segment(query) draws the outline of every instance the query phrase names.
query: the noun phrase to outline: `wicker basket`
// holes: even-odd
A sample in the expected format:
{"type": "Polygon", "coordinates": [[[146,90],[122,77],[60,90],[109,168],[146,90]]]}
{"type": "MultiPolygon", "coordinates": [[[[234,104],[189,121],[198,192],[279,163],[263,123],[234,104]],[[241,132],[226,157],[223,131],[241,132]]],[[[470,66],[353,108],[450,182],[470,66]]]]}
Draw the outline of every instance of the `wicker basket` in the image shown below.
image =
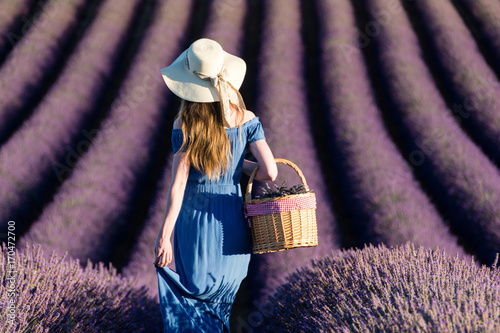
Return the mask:
{"type": "MultiPolygon", "coordinates": [[[[253,253],[258,254],[278,251],[301,247],[313,247],[318,245],[317,235],[316,212],[316,199],[315,194],[310,192],[279,197],[256,199],[252,200],[251,195],[253,180],[258,170],[258,166],[250,176],[245,196],[245,214],[249,223],[252,239],[253,253]],[[261,211],[266,213],[258,215],[261,211]]],[[[276,158],[276,163],[282,163],[291,167],[296,171],[302,182],[306,190],[309,190],[304,176],[300,169],[293,163],[289,160],[276,158]]]]}

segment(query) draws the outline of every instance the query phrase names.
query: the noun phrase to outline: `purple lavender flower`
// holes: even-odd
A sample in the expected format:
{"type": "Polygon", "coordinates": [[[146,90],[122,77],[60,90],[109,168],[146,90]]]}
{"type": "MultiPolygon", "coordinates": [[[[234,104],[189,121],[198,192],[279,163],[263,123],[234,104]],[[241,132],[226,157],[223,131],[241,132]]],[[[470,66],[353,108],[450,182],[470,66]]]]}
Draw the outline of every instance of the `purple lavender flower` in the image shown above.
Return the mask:
{"type": "Polygon", "coordinates": [[[391,248],[370,245],[361,250],[335,251],[323,258],[313,260],[309,265],[296,270],[278,290],[264,307],[264,319],[259,331],[268,332],[332,332],[390,331],[396,326],[398,331],[441,332],[496,332],[500,330],[500,311],[498,307],[500,300],[500,271],[498,267],[478,266],[473,262],[450,256],[444,251],[427,249],[408,243],[401,246],[391,248]]]}

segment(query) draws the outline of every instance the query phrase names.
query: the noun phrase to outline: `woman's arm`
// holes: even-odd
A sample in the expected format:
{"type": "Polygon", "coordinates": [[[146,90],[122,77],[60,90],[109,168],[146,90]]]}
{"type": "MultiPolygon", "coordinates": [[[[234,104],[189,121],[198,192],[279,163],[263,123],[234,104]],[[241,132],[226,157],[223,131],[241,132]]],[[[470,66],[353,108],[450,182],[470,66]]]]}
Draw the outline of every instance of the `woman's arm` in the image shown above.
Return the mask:
{"type": "MultiPolygon", "coordinates": [[[[190,164],[185,152],[180,152],[175,154],[174,153],[172,169],[172,181],[169,188],[167,199],[166,210],[162,227],[159,234],[169,240],[170,235],[171,235],[182,204],[182,200],[184,195],[185,187],[189,174],[190,164]]],[[[176,117],[173,126],[174,129],[182,129],[182,123],[180,117],[176,117]]]]}
{"type": "Polygon", "coordinates": [[[257,160],[257,162],[253,162],[248,160],[244,160],[243,167],[243,172],[248,175],[250,175],[258,164],[259,168],[255,176],[255,180],[264,181],[269,180],[274,181],[278,174],[277,166],[274,157],[270,148],[265,140],[261,139],[250,143],[250,149],[253,155],[257,160]]]}
{"type": "Polygon", "coordinates": [[[155,246],[155,259],[154,264],[160,267],[168,265],[172,261],[173,257],[172,245],[170,241],[171,236],[182,205],[185,189],[189,173],[190,164],[185,152],[183,152],[174,155],[172,171],[172,181],[169,188],[167,199],[166,210],[162,226],[158,235],[155,246]]]}
{"type": "Polygon", "coordinates": [[[173,158],[172,177],[172,181],[170,185],[167,197],[166,211],[162,227],[160,231],[161,236],[167,239],[169,239],[173,230],[176,221],[181,208],[186,184],[188,178],[190,165],[185,153],[181,152],[180,154],[175,154],[173,158]]]}

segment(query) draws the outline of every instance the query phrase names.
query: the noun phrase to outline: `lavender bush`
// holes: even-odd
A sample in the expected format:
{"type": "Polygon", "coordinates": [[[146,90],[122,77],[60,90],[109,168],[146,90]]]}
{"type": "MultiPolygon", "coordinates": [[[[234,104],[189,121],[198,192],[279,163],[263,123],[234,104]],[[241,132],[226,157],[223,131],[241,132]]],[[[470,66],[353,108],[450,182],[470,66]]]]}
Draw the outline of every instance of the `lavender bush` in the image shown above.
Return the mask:
{"type": "Polygon", "coordinates": [[[88,141],[75,142],[77,138],[89,135],[84,127],[99,109],[99,104],[110,81],[128,39],[127,30],[132,23],[139,5],[143,4],[145,0],[136,0],[124,2],[117,0],[105,0],[95,19],[66,65],[64,72],[60,75],[48,94],[38,106],[34,113],[0,150],[0,227],[4,228],[9,219],[18,219],[20,224],[29,219],[29,214],[40,209],[40,204],[45,198],[44,190],[48,192],[62,182],[81,155],[88,149],[88,141]]]}
{"type": "Polygon", "coordinates": [[[345,205],[353,219],[359,242],[356,246],[361,246],[365,243],[376,243],[383,242],[390,246],[401,244],[407,241],[430,247],[440,246],[450,253],[466,254],[456,243],[456,237],[451,235],[447,227],[415,179],[409,166],[400,154],[394,142],[390,139],[375,100],[362,53],[359,49],[357,29],[354,14],[354,9],[348,0],[332,1],[323,0],[318,2],[317,10],[319,14],[322,79],[329,117],[329,127],[332,133],[328,138],[333,148],[331,154],[336,164],[342,165],[341,184],[346,201],[345,205]]]}
{"type": "MultiPolygon", "coordinates": [[[[64,51],[74,36],[83,12],[88,11],[89,1],[83,0],[68,1],[52,0],[44,4],[44,9],[34,22],[27,22],[26,25],[32,24],[32,28],[28,30],[0,68],[0,113],[0,144],[4,142],[21,123],[26,113],[30,111],[28,106],[33,104],[36,99],[40,98],[40,91],[45,89],[46,82],[57,70],[65,58],[64,51]]],[[[4,1],[11,6],[15,3],[19,4],[26,1],[4,1]]]]}
{"type": "Polygon", "coordinates": [[[441,1],[423,0],[408,4],[410,15],[419,15],[423,23],[422,28],[432,47],[432,57],[439,62],[439,77],[443,78],[447,88],[451,90],[453,101],[453,111],[456,119],[460,121],[493,161],[500,166],[500,83],[495,73],[486,62],[469,30],[458,13],[449,1],[441,1]]]}
{"type": "Polygon", "coordinates": [[[265,332],[456,332],[496,332],[500,330],[500,271],[495,262],[491,268],[486,266],[479,267],[474,263],[450,256],[444,251],[427,249],[408,244],[389,249],[383,245],[375,247],[371,245],[361,250],[337,251],[323,258],[314,260],[308,265],[291,274],[266,306],[266,316],[260,328],[265,332]]]}
{"type": "MultiPolygon", "coordinates": [[[[160,70],[167,63],[173,61],[180,51],[183,34],[186,28],[191,7],[191,2],[164,2],[156,12],[143,40],[139,52],[130,68],[129,73],[106,121],[110,125],[95,131],[92,148],[82,157],[70,176],[62,185],[51,204],[46,207],[40,218],[30,229],[28,234],[20,240],[42,244],[49,250],[68,251],[71,256],[80,260],[107,261],[115,250],[124,240],[127,218],[137,203],[133,196],[142,186],[140,175],[151,167],[151,161],[157,157],[154,151],[154,144],[160,132],[165,131],[164,123],[167,94],[160,70]]],[[[153,265],[152,244],[146,254],[150,257],[143,263],[148,265],[134,274],[142,275],[149,270],[151,274],[155,273],[153,265]]]]}
{"type": "MultiPolygon", "coordinates": [[[[253,281],[262,297],[271,294],[275,287],[281,283],[288,272],[308,261],[311,257],[320,256],[338,246],[335,217],[330,204],[330,199],[322,175],[321,167],[318,160],[316,147],[311,133],[313,129],[309,122],[305,92],[306,88],[303,76],[304,49],[302,43],[300,5],[299,1],[273,0],[264,2],[263,35],[261,39],[261,50],[259,56],[258,89],[259,89],[255,112],[259,116],[264,127],[266,137],[275,157],[284,158],[292,161],[302,170],[308,185],[316,194],[317,206],[318,247],[301,248],[257,256],[257,272],[253,273],[253,281]]],[[[289,187],[299,180],[295,171],[286,166],[279,164],[279,176],[276,182],[281,183],[285,178],[289,187]]],[[[254,187],[258,189],[259,183],[254,183],[254,187]]]]}
{"type": "MultiPolygon", "coordinates": [[[[453,231],[459,234],[460,241],[485,264],[490,264],[494,258],[494,254],[500,247],[500,207],[497,202],[500,195],[500,175],[497,169],[492,163],[461,129],[446,106],[422,57],[417,38],[404,11],[399,6],[399,10],[393,10],[380,28],[379,33],[374,39],[379,69],[380,85],[385,91],[384,97],[388,100],[390,107],[388,111],[401,130],[403,148],[420,179],[428,190],[428,193],[451,225],[453,231]]],[[[372,20],[383,22],[376,14],[387,10],[387,3],[381,0],[365,1],[372,20]]]]}
{"type": "Polygon", "coordinates": [[[120,276],[112,265],[105,267],[103,263],[93,264],[89,259],[85,268],[81,267],[79,260],[70,259],[65,261],[66,253],[61,258],[53,253],[47,261],[40,246],[28,245],[20,251],[9,249],[2,242],[2,252],[0,256],[0,277],[3,282],[0,286],[1,301],[0,312],[0,332],[86,332],[162,332],[161,314],[157,302],[147,297],[145,288],[137,288],[134,279],[120,276]]]}

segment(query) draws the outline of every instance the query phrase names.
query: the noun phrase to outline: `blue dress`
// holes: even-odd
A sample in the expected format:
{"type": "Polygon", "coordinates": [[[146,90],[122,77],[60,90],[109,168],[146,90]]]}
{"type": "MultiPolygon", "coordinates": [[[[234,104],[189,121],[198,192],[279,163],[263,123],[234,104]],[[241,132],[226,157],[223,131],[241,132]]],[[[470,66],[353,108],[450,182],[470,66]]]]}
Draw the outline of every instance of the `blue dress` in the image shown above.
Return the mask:
{"type": "MultiPolygon", "coordinates": [[[[229,318],[234,299],[242,281],[246,277],[251,253],[251,239],[243,213],[243,200],[240,182],[245,154],[246,144],[265,138],[263,128],[257,116],[238,128],[230,128],[226,129],[231,145],[233,157],[230,170],[217,181],[210,182],[206,175],[191,167],[181,209],[174,228],[173,252],[175,261],[176,271],[166,267],[156,267],[157,272],[160,303],[165,332],[229,332],[229,318]]],[[[182,143],[183,136],[181,129],[172,129],[172,145],[174,153],[178,151],[182,143]]]]}

